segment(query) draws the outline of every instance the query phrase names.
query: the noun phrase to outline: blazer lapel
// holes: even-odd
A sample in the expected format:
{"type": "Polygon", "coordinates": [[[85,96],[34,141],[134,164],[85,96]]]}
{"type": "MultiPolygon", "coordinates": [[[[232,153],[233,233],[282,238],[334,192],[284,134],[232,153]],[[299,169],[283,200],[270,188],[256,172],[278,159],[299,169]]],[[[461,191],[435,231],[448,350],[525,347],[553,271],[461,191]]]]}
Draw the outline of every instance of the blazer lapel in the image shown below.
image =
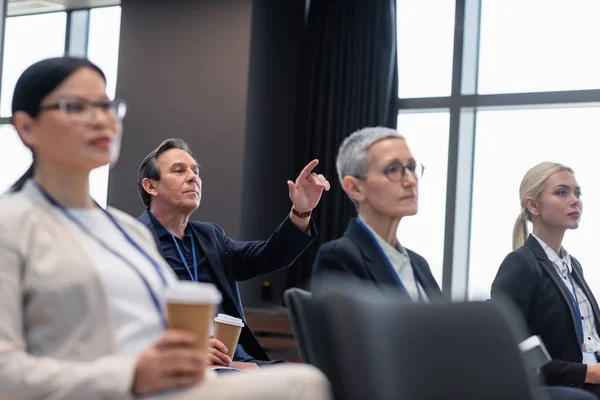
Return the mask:
{"type": "Polygon", "coordinates": [[[151,212],[147,209],[137,219],[144,224],[151,232],[157,246],[159,252],[164,259],[165,255],[162,248],[159,237],[158,237],[156,229],[157,229],[152,220],[152,218],[149,213],[151,212]]]}
{"type": "Polygon", "coordinates": [[[224,273],[224,269],[218,251],[212,246],[211,246],[209,241],[194,228],[190,223],[190,227],[196,240],[199,244],[216,279],[217,286],[222,293],[224,303],[227,299],[231,299],[236,309],[242,318],[244,314],[233,300],[233,295],[229,284],[224,273]]]}
{"type": "Polygon", "coordinates": [[[564,301],[569,307],[573,322],[572,326],[579,341],[580,339],[578,329],[579,321],[577,321],[577,315],[570,292],[562,280],[553,263],[549,260],[547,255],[537,240],[531,234],[525,243],[533,252],[542,268],[550,277],[553,282],[557,287],[564,301]]]}
{"type": "Polygon", "coordinates": [[[360,248],[363,255],[368,272],[376,283],[390,284],[398,286],[398,280],[388,266],[388,262],[376,245],[370,235],[366,232],[364,228],[359,225],[355,218],[350,223],[345,233],[345,235],[352,239],[357,245],[360,248]]]}
{"type": "Polygon", "coordinates": [[[440,292],[437,290],[437,285],[433,286],[427,281],[427,277],[423,271],[423,265],[414,261],[411,257],[411,264],[416,275],[418,281],[430,300],[434,299],[438,299],[442,297],[440,292]]]}

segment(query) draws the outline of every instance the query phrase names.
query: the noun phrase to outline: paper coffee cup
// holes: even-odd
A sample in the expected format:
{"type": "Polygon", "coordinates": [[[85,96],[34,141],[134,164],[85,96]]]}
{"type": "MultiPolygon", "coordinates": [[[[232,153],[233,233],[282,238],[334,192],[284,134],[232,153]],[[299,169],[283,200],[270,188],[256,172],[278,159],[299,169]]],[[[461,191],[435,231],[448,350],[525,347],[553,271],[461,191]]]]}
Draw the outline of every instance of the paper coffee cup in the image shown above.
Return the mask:
{"type": "Polygon", "coordinates": [[[199,283],[187,281],[180,281],[167,287],[165,290],[164,296],[167,307],[167,325],[169,329],[176,329],[190,332],[195,334],[197,338],[197,343],[196,348],[204,351],[208,350],[209,334],[212,323],[211,319],[215,312],[217,305],[221,303],[222,298],[221,294],[217,289],[215,285],[208,283],[199,283]]]}
{"type": "Polygon", "coordinates": [[[222,342],[228,348],[228,355],[232,358],[236,348],[242,328],[244,327],[244,323],[242,319],[237,318],[224,314],[219,313],[214,320],[215,325],[214,330],[214,338],[222,342]]]}

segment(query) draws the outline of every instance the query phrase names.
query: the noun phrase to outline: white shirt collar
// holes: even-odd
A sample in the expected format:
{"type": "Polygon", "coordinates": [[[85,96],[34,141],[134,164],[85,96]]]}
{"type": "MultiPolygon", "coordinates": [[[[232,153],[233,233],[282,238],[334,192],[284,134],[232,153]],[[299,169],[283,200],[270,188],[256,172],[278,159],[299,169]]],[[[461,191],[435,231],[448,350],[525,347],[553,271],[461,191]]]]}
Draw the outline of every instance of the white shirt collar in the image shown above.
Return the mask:
{"type": "Polygon", "coordinates": [[[407,251],[398,241],[396,247],[391,246],[388,242],[381,237],[374,229],[363,220],[361,218],[361,221],[373,235],[377,242],[384,252],[397,251],[406,257],[409,257],[407,251]]]}
{"type": "Polygon", "coordinates": [[[532,232],[531,234],[539,243],[544,250],[550,261],[558,268],[558,272],[562,273],[566,267],[569,273],[572,273],[572,267],[570,257],[567,251],[562,246],[560,250],[561,256],[557,255],[555,251],[551,248],[542,240],[534,234],[532,232]]]}

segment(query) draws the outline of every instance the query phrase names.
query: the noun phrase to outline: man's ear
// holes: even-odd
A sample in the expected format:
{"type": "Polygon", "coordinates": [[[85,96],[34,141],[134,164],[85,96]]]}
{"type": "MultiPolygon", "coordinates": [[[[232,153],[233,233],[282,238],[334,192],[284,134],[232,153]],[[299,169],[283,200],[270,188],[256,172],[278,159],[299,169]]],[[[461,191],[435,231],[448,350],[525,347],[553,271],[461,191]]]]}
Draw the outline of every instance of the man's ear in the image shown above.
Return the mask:
{"type": "Polygon", "coordinates": [[[343,177],[343,188],[346,193],[350,198],[359,203],[364,201],[365,197],[362,182],[357,178],[353,176],[347,176],[343,177]]]}
{"type": "Polygon", "coordinates": [[[144,178],[142,181],[142,186],[146,192],[152,196],[157,196],[158,194],[157,190],[156,189],[155,184],[152,180],[148,178],[144,178]]]}
{"type": "Polygon", "coordinates": [[[538,201],[531,197],[527,197],[525,200],[525,204],[531,215],[539,216],[541,212],[540,211],[538,201]]]}
{"type": "Polygon", "coordinates": [[[33,118],[27,113],[23,111],[16,111],[12,117],[12,123],[24,144],[31,148],[34,148],[37,142],[36,137],[33,131],[33,127],[35,122],[33,118]]]}

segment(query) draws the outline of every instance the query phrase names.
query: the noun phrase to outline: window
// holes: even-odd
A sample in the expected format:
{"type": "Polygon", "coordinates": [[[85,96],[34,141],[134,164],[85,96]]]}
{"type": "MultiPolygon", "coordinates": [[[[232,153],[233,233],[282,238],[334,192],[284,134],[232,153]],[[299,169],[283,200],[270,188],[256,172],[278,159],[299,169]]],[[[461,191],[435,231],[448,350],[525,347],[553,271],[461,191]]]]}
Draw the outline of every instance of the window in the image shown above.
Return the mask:
{"type": "Polygon", "coordinates": [[[600,35],[600,25],[597,20],[600,10],[600,2],[596,0],[573,0],[568,3],[539,0],[482,0],[479,84],[479,93],[505,93],[572,90],[600,88],[600,59],[596,52],[597,40],[600,35]]]}
{"type": "MultiPolygon", "coordinates": [[[[118,66],[121,6],[92,9],[90,15],[88,47],[88,58],[102,69],[107,79],[107,93],[110,98],[114,98],[116,89],[118,66]]],[[[90,193],[100,205],[106,206],[108,192],[109,170],[109,165],[95,169],[90,176],[90,193]]]]}
{"type": "Polygon", "coordinates": [[[425,172],[419,183],[419,210],[417,215],[405,218],[401,223],[399,228],[398,237],[401,244],[423,256],[429,263],[434,277],[441,286],[442,279],[444,240],[445,212],[447,173],[448,151],[449,111],[439,112],[400,113],[398,119],[398,131],[405,137],[414,157],[425,166],[425,172]]]}
{"type": "MultiPolygon", "coordinates": [[[[600,274],[595,267],[591,252],[594,248],[595,226],[600,226],[600,212],[593,209],[600,195],[592,176],[595,158],[593,142],[600,124],[600,58],[596,57],[596,38],[600,36],[600,26],[595,19],[600,13],[600,2],[596,0],[574,0],[567,5],[543,0],[467,0],[462,2],[426,0],[397,0],[399,84],[399,111],[424,120],[415,123],[415,132],[419,132],[426,154],[435,153],[440,147],[430,135],[438,130],[426,128],[424,112],[434,109],[448,109],[443,149],[451,150],[437,168],[444,169],[434,181],[452,196],[448,216],[437,213],[446,213],[446,193],[428,192],[427,186],[432,172],[429,160],[421,186],[421,202],[429,201],[429,196],[445,200],[429,206],[422,203],[416,219],[436,215],[428,223],[431,234],[429,245],[440,249],[424,248],[420,250],[429,261],[438,282],[441,274],[441,258],[453,261],[443,286],[451,290],[446,295],[455,300],[488,298],[492,281],[503,258],[511,251],[513,223],[519,212],[518,186],[526,171],[543,160],[555,160],[573,167],[584,192],[585,210],[580,228],[567,234],[564,241],[565,248],[582,262],[588,282],[600,289],[600,274]],[[441,239],[445,229],[455,235],[446,242],[441,239]],[[452,92],[450,88],[459,86],[461,91],[452,92]],[[443,244],[448,254],[441,253],[443,244]]],[[[409,237],[408,230],[418,232],[424,224],[413,224],[408,218],[399,231],[400,237],[409,237]]],[[[425,236],[406,246],[417,249],[429,239],[425,236]]],[[[406,130],[411,124],[399,123],[400,131],[412,139],[406,130]]]]}
{"type": "MultiPolygon", "coordinates": [[[[17,79],[26,68],[35,62],[50,57],[64,55],[67,20],[67,13],[61,12],[44,14],[22,16],[8,18],[6,22],[5,49],[3,65],[1,103],[1,117],[10,117],[12,96],[17,79]]],[[[88,43],[87,44],[88,58],[102,69],[107,78],[107,92],[110,97],[114,97],[116,88],[117,74],[121,7],[94,8],[90,11],[88,43]]],[[[22,143],[12,125],[5,124],[0,127],[0,167],[4,172],[0,178],[0,194],[4,193],[25,171],[31,163],[31,153],[22,143]]],[[[90,194],[101,206],[106,207],[109,170],[107,165],[93,170],[90,175],[90,194]]],[[[71,31],[70,35],[86,35],[85,31],[71,31]]]]}
{"type": "MultiPolygon", "coordinates": [[[[19,76],[30,65],[45,58],[63,55],[65,47],[66,15],[65,11],[45,14],[11,17],[6,19],[6,24],[2,78],[1,105],[0,112],[2,117],[10,117],[13,91],[19,76]]],[[[32,159],[30,151],[22,143],[12,125],[5,124],[0,127],[0,167],[3,172],[0,177],[0,194],[4,193],[29,167],[32,159]]]]}
{"type": "Polygon", "coordinates": [[[88,48],[88,58],[102,69],[107,78],[107,92],[110,98],[114,98],[115,94],[117,79],[119,47],[121,6],[92,9],[90,13],[88,48]]]}
{"type": "Polygon", "coordinates": [[[596,138],[600,124],[600,107],[567,108],[487,111],[478,112],[477,118],[474,174],[469,277],[469,296],[474,299],[488,298],[490,287],[499,266],[504,258],[512,249],[512,230],[514,222],[520,211],[519,200],[519,185],[527,170],[542,161],[553,161],[562,163],[574,169],[576,178],[582,188],[583,212],[580,229],[566,232],[563,244],[567,251],[581,262],[588,283],[594,293],[600,293],[600,269],[596,267],[595,241],[600,235],[600,186],[597,179],[597,156],[596,138]]]}
{"type": "Polygon", "coordinates": [[[57,12],[45,14],[11,17],[6,19],[6,24],[2,78],[2,91],[0,100],[1,106],[0,112],[2,117],[10,117],[13,90],[19,77],[26,68],[32,64],[45,58],[61,56],[65,53],[66,12],[57,12]]]}
{"type": "Polygon", "coordinates": [[[2,174],[0,174],[0,197],[20,177],[30,167],[32,160],[32,156],[30,150],[22,144],[21,140],[11,124],[0,125],[0,168],[2,168],[2,174]]]}
{"type": "Polygon", "coordinates": [[[454,18],[455,0],[397,0],[397,32],[398,54],[399,84],[399,98],[419,97],[449,96],[451,91],[453,42],[454,38],[454,18]]]}

